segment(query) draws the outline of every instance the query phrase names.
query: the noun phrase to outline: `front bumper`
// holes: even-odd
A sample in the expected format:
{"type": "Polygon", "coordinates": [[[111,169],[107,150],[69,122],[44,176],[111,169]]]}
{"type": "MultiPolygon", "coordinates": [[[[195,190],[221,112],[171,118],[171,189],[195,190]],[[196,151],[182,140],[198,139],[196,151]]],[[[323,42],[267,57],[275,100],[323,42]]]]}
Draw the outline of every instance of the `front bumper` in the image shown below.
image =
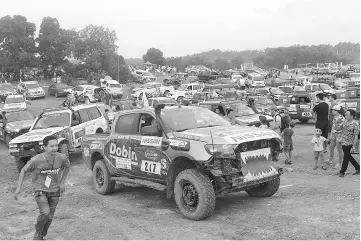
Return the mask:
{"type": "Polygon", "coordinates": [[[268,177],[262,178],[256,180],[248,181],[244,181],[244,177],[242,176],[238,177],[234,177],[234,180],[238,180],[233,182],[230,192],[240,191],[246,189],[244,188],[248,188],[253,187],[258,185],[272,180],[282,175],[283,174],[283,170],[282,168],[278,168],[278,173],[279,174],[268,177]]]}
{"type": "Polygon", "coordinates": [[[45,92],[43,93],[39,92],[41,93],[29,93],[28,92],[27,97],[32,98],[40,98],[45,97],[45,92]]]}

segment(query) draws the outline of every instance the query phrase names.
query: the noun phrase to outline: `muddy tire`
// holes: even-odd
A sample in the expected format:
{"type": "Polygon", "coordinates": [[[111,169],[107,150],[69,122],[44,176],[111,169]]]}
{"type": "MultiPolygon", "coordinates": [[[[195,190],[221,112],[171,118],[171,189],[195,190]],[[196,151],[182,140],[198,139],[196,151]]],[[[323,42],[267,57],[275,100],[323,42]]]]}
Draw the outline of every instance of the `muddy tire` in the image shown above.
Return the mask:
{"type": "Polygon", "coordinates": [[[202,174],[196,169],[188,169],[181,172],[177,177],[174,184],[174,197],[177,205],[181,213],[188,219],[197,221],[202,220],[212,215],[214,211],[215,207],[215,203],[216,199],[214,190],[212,185],[209,179],[202,174]]]}
{"type": "Polygon", "coordinates": [[[27,164],[28,160],[25,158],[15,158],[15,162],[18,172],[20,173],[23,167],[27,164]]]}
{"type": "Polygon", "coordinates": [[[96,190],[97,193],[105,195],[113,192],[115,187],[116,181],[114,181],[110,180],[111,176],[103,160],[98,160],[95,164],[92,171],[93,171],[92,177],[94,186],[96,190]]]}
{"type": "Polygon", "coordinates": [[[274,195],[278,190],[280,185],[280,178],[279,176],[274,179],[265,183],[264,183],[260,186],[254,188],[248,189],[246,189],[246,192],[252,197],[270,197],[274,195]]]}
{"type": "Polygon", "coordinates": [[[66,155],[66,156],[69,160],[69,152],[68,145],[64,143],[65,144],[61,144],[60,143],[58,152],[62,153],[62,154],[66,155]]]}

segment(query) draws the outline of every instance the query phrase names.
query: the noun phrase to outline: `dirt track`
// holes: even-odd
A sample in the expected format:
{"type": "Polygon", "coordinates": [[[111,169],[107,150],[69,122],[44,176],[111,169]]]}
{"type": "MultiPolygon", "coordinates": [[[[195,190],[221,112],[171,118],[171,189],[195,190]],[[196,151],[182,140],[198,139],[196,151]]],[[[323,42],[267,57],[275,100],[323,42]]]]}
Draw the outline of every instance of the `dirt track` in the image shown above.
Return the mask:
{"type": "MultiPolygon", "coordinates": [[[[312,169],[313,162],[309,144],[313,129],[313,124],[298,124],[295,129],[295,157],[292,172],[286,172],[281,179],[281,188],[276,195],[270,198],[251,198],[244,192],[230,195],[218,200],[214,216],[203,221],[195,222],[188,220],[181,216],[173,202],[165,199],[162,193],[141,187],[125,187],[117,186],[115,194],[106,196],[98,195],[92,187],[91,171],[86,169],[79,154],[73,154],[71,158],[72,166],[68,179],[67,194],[60,200],[52,226],[49,231],[47,239],[209,239],[360,239],[360,176],[347,175],[343,178],[333,175],[338,171],[330,168],[326,171],[312,169]]],[[[12,199],[18,177],[13,158],[8,155],[6,146],[0,143],[0,161],[2,165],[0,172],[0,182],[3,184],[0,193],[0,239],[31,239],[34,232],[33,228],[38,210],[31,194],[30,181],[28,177],[18,201],[12,199]]],[[[32,106],[43,104],[48,106],[60,103],[62,99],[47,98],[46,100],[34,100],[32,106]]],[[[348,172],[354,172],[351,164],[348,172]]]]}

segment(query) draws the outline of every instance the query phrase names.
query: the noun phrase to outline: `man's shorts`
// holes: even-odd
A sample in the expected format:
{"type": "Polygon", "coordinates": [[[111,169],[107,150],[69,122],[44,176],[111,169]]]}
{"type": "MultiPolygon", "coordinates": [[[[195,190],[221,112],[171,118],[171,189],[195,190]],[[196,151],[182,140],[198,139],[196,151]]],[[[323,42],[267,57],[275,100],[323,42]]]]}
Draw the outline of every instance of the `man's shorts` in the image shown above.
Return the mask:
{"type": "Polygon", "coordinates": [[[283,150],[285,152],[289,152],[293,151],[293,144],[291,143],[292,144],[284,145],[283,150]]]}
{"type": "Polygon", "coordinates": [[[322,133],[321,136],[322,136],[327,139],[328,138],[329,128],[329,121],[327,120],[323,121],[317,121],[315,125],[315,128],[320,129],[321,129],[322,133]]]}

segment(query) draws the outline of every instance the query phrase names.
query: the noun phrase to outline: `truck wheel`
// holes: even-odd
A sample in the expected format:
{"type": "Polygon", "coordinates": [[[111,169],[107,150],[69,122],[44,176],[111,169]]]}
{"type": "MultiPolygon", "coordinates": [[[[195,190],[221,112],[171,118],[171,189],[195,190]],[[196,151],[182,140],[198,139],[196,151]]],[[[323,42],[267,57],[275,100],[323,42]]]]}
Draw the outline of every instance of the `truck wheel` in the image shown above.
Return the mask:
{"type": "Polygon", "coordinates": [[[212,215],[214,211],[215,207],[215,193],[212,185],[209,179],[195,169],[188,169],[181,172],[177,177],[175,181],[174,188],[174,197],[177,205],[182,214],[188,219],[197,221],[202,220],[212,215]]]}
{"type": "Polygon", "coordinates": [[[93,182],[94,186],[97,192],[104,195],[112,193],[114,190],[116,181],[114,181],[110,180],[111,176],[103,160],[98,160],[95,164],[93,168],[93,176],[92,174],[93,182]]]}
{"type": "Polygon", "coordinates": [[[63,154],[66,155],[66,156],[69,160],[69,154],[68,145],[65,143],[59,145],[59,150],[57,151],[63,154]]]}
{"type": "Polygon", "coordinates": [[[183,100],[183,97],[178,97],[177,100],[178,103],[181,104],[182,104],[183,100]]]}
{"type": "Polygon", "coordinates": [[[257,187],[249,189],[246,189],[246,192],[252,197],[268,197],[272,196],[278,191],[280,184],[280,178],[279,176],[274,179],[270,181],[264,183],[257,187]]]}

